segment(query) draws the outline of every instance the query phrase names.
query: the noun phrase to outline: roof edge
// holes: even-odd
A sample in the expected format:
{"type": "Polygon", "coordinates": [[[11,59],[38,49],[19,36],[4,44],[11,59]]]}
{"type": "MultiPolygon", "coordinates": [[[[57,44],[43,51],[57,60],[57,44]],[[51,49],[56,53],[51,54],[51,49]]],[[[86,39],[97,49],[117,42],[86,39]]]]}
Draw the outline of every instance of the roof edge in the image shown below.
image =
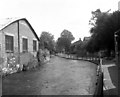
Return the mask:
{"type": "MultiPolygon", "coordinates": [[[[5,29],[7,27],[11,24],[21,20],[25,20],[31,29],[38,40],[39,41],[40,41],[38,36],[33,28],[29,22],[26,18],[15,18],[15,19],[6,24],[2,27],[0,29],[1,30],[5,29]]],[[[9,18],[8,17],[8,19],[9,19],[9,18]]]]}

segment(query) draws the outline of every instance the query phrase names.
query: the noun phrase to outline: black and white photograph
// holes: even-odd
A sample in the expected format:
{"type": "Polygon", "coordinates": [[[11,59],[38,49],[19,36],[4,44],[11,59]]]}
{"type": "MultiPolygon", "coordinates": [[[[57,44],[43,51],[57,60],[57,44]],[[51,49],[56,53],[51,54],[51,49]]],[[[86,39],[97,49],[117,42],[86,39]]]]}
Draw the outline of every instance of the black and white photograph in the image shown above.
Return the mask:
{"type": "Polygon", "coordinates": [[[31,97],[52,96],[67,96],[94,97],[120,97],[120,0],[0,0],[0,77],[0,96],[3,97],[18,97],[16,96],[24,97],[33,96],[31,97]]]}

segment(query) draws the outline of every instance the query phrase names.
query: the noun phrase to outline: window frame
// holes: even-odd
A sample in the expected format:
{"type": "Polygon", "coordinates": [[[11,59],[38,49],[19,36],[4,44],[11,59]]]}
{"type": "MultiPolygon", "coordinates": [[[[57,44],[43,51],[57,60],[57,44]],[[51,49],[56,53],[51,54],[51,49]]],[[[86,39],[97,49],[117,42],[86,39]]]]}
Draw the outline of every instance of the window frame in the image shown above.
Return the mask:
{"type": "Polygon", "coordinates": [[[33,52],[36,52],[37,50],[37,40],[33,40],[33,52]],[[34,45],[34,43],[35,43],[35,44],[34,45]]]}
{"type": "Polygon", "coordinates": [[[11,35],[11,34],[5,34],[5,50],[7,53],[13,53],[14,52],[14,35],[11,35]],[[12,38],[10,39],[10,38],[12,38]],[[11,40],[11,39],[13,39],[11,40]],[[8,38],[9,38],[9,39],[8,38]],[[11,42],[12,41],[12,42],[11,42]]]}
{"type": "Polygon", "coordinates": [[[25,37],[22,37],[22,52],[28,52],[28,38],[25,37]],[[26,40],[27,40],[27,41],[26,40]],[[26,41],[26,42],[25,41],[26,41]],[[25,43],[24,43],[25,42],[25,43]],[[25,46],[25,47],[24,47],[25,46]]]}

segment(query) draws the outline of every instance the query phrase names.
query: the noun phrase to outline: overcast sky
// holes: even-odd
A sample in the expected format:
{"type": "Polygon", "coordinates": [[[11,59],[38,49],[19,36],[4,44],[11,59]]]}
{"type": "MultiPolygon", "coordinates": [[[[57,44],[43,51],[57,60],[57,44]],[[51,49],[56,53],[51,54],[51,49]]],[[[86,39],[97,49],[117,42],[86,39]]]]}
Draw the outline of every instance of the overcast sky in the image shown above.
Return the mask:
{"type": "Polygon", "coordinates": [[[59,37],[61,32],[65,29],[66,29],[72,32],[72,33],[76,39],[74,40],[77,40],[86,36],[90,36],[89,32],[89,28],[90,29],[88,24],[91,17],[91,11],[94,11],[99,8],[102,10],[100,11],[106,11],[110,9],[111,9],[111,12],[117,10],[118,8],[118,1],[120,1],[120,0],[0,0],[0,18],[20,17],[25,17],[30,23],[36,32],[39,37],[42,31],[47,31],[53,34],[56,40],[59,37]]]}

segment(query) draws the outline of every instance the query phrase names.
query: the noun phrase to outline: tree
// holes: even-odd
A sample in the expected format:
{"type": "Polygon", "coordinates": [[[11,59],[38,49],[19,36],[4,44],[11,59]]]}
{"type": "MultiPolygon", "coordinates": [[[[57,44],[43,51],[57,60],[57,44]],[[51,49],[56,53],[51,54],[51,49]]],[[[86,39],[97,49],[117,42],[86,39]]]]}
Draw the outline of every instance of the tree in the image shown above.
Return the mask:
{"type": "Polygon", "coordinates": [[[65,51],[67,53],[71,52],[70,51],[70,47],[71,43],[74,39],[74,38],[71,32],[67,30],[63,30],[63,32],[62,32],[60,37],[58,38],[57,43],[57,50],[60,51],[65,51]]]}
{"type": "Polygon", "coordinates": [[[68,40],[71,42],[75,39],[71,32],[65,29],[64,29],[62,33],[61,32],[61,37],[64,38],[70,39],[68,40]]]}
{"type": "Polygon", "coordinates": [[[46,48],[51,52],[53,52],[55,49],[55,44],[54,37],[51,33],[47,32],[44,31],[44,33],[43,31],[40,37],[40,48],[46,48]]]}
{"type": "Polygon", "coordinates": [[[91,49],[91,51],[94,52],[101,50],[107,50],[110,55],[110,53],[113,49],[114,51],[115,46],[114,48],[114,36],[115,30],[116,32],[119,28],[120,30],[120,11],[116,11],[112,13],[109,13],[109,11],[105,12],[101,12],[101,11],[97,9],[96,11],[92,12],[93,17],[92,17],[90,21],[90,25],[94,26],[90,29],[91,37],[91,39],[87,47],[90,52],[90,47],[91,49]]]}
{"type": "Polygon", "coordinates": [[[57,47],[59,51],[64,51],[62,52],[66,51],[64,52],[69,52],[71,43],[69,39],[60,37],[59,39],[58,37],[57,46],[57,47]]]}

